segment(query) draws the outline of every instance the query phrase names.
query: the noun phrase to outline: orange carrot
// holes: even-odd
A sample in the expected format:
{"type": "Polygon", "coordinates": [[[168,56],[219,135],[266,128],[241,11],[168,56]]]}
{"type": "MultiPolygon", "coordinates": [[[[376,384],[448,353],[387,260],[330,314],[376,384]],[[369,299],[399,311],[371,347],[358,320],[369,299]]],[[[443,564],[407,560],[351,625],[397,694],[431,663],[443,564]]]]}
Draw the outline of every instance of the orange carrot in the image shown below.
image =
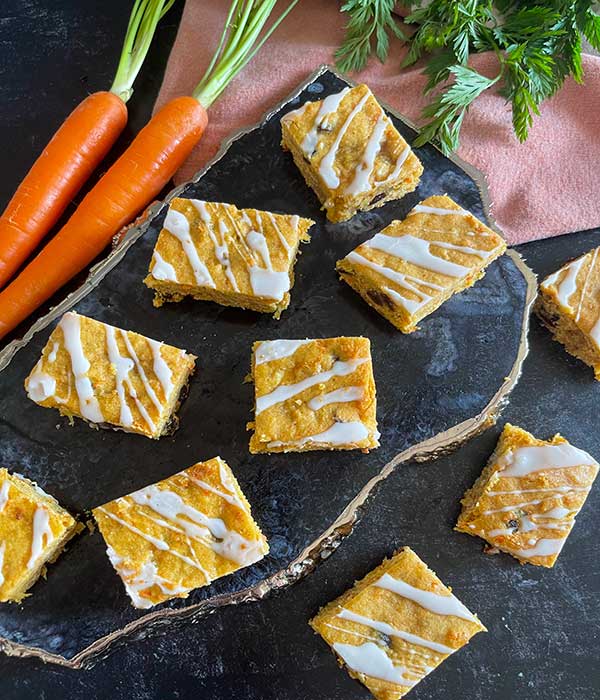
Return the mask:
{"type": "Polygon", "coordinates": [[[8,281],[49,230],[54,226],[70,202],[107,154],[126,124],[127,120],[127,108],[119,97],[109,92],[98,92],[89,96],[69,115],[32,167],[18,188],[0,219],[0,288],[8,281]]]}
{"type": "Polygon", "coordinates": [[[174,0],[135,0],[114,82],[110,92],[98,92],[86,97],[66,119],[33,165],[16,191],[0,218],[0,289],[9,281],[21,265],[55,224],[71,201],[108,153],[127,123],[127,110],[125,103],[131,94],[134,80],[141,67],[159,20],[170,7],[174,0]]]}
{"type": "Polygon", "coordinates": [[[200,138],[207,124],[206,110],[193,97],[179,97],[166,104],[139,133],[129,147],[85,197],[67,223],[22,272],[0,294],[0,338],[11,330],[96,257],[110,242],[112,236],[131,220],[161,191],[184,161],[200,138]]]}
{"type": "Polygon", "coordinates": [[[190,97],[178,97],[166,104],[141,131],[130,146],[87,195],[67,223],[23,271],[0,294],[0,339],[8,333],[102,252],[116,234],[153,200],[183,163],[204,132],[208,121],[206,110],[256,52],[298,1],[293,0],[258,41],[259,36],[277,0],[233,0],[217,50],[205,75],[190,97]]]}

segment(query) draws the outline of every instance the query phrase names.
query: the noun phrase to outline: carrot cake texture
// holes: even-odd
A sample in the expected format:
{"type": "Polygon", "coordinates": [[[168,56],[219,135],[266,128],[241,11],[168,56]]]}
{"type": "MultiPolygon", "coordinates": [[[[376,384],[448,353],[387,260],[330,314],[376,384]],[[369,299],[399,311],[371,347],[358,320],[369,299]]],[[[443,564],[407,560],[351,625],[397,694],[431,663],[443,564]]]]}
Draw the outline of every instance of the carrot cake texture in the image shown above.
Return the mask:
{"type": "Polygon", "coordinates": [[[521,428],[506,424],[494,452],[478,480],[462,499],[462,510],[455,529],[484,539],[493,548],[510,554],[523,562],[552,568],[574,525],[576,516],[584,504],[599,469],[597,462],[587,453],[571,445],[558,434],[548,441],[539,440],[521,428]]]}
{"type": "Polygon", "coordinates": [[[192,199],[175,198],[170,204],[163,226],[156,243],[148,275],[143,282],[155,292],[154,306],[159,306],[166,301],[179,301],[188,296],[201,300],[213,301],[219,304],[279,315],[289,304],[294,278],[293,271],[300,242],[310,241],[308,231],[315,221],[292,215],[285,215],[250,209],[240,209],[230,204],[208,202],[192,199]]]}
{"type": "Polygon", "coordinates": [[[467,643],[474,634],[486,630],[477,617],[466,608],[412,550],[406,547],[384,562],[340,597],[322,608],[310,624],[332,649],[341,665],[345,666],[350,675],[364,684],[377,700],[395,700],[402,697],[449,656],[467,643]]]}
{"type": "Polygon", "coordinates": [[[340,337],[327,339],[283,340],[254,342],[252,364],[252,377],[255,387],[255,419],[247,427],[254,430],[250,443],[250,453],[294,452],[328,449],[333,450],[361,449],[365,451],[380,446],[376,418],[376,396],[369,339],[361,337],[340,337]]]}
{"type": "Polygon", "coordinates": [[[27,591],[45,571],[46,565],[55,561],[62,552],[67,541],[79,530],[79,526],[69,513],[60,506],[56,500],[31,481],[16,473],[11,474],[3,467],[0,471],[0,602],[18,602],[23,599],[27,591]]]}
{"type": "Polygon", "coordinates": [[[418,328],[418,322],[430,314],[454,294],[471,286],[484,275],[487,266],[506,251],[506,244],[502,237],[446,196],[433,196],[426,199],[412,209],[404,220],[394,222],[336,263],[340,278],[347,283],[373,308],[402,332],[410,333],[418,328]]]}
{"type": "Polygon", "coordinates": [[[600,260],[598,254],[600,248],[594,248],[584,255],[568,263],[546,278],[540,286],[539,292],[534,309],[539,317],[552,333],[555,340],[561,343],[570,354],[580,359],[594,370],[595,378],[600,381],[600,260]]]}
{"type": "Polygon", "coordinates": [[[93,513],[106,544],[109,559],[122,581],[134,607],[149,608],[172,598],[186,598],[191,590],[210,584],[214,580],[257,562],[267,554],[269,549],[266,539],[252,517],[250,506],[228,465],[219,457],[197,464],[166,479],[94,509],[93,513]]]}
{"type": "Polygon", "coordinates": [[[183,392],[194,369],[196,357],[182,350],[130,331],[126,331],[69,311],[63,317],[50,336],[39,360],[25,381],[25,388],[30,399],[42,406],[58,409],[62,415],[80,417],[92,425],[108,426],[153,438],[169,433],[177,425],[175,415],[183,392]]]}
{"type": "Polygon", "coordinates": [[[334,223],[348,220],[359,211],[365,211],[402,197],[416,188],[423,170],[422,164],[392,123],[367,86],[363,84],[352,88],[347,88],[320,101],[308,102],[299,108],[286,114],[281,120],[283,149],[290,151],[295,163],[309,186],[313,189],[326,211],[327,218],[334,223]]]}

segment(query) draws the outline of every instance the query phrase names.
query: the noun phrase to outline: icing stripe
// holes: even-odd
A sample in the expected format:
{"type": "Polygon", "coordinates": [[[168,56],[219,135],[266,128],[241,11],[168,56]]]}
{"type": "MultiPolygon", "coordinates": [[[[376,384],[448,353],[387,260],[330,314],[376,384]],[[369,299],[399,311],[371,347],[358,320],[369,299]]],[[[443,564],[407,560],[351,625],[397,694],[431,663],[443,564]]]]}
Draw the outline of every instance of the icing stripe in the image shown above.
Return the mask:
{"type": "Polygon", "coordinates": [[[479,624],[477,619],[453,594],[447,595],[438,594],[418,588],[414,587],[402,580],[394,578],[390,574],[386,573],[372,585],[385,589],[410,600],[433,613],[446,616],[454,616],[479,624]]]}
{"type": "Polygon", "coordinates": [[[398,685],[410,687],[414,686],[420,679],[410,679],[405,676],[406,673],[415,673],[402,666],[395,666],[385,652],[378,646],[370,641],[356,646],[337,642],[332,645],[334,650],[349,668],[358,673],[398,685]]]}
{"type": "Polygon", "coordinates": [[[271,392],[256,399],[256,415],[279,403],[283,402],[311,387],[328,381],[332,378],[338,376],[346,376],[353,373],[359,366],[370,361],[369,358],[364,357],[344,362],[340,361],[336,361],[331,369],[311,376],[297,383],[290,385],[280,385],[271,392]]]}
{"type": "Polygon", "coordinates": [[[65,347],[70,357],[72,370],[75,380],[75,388],[78,396],[80,413],[86,419],[95,423],[100,423],[105,420],[94,392],[94,388],[87,374],[90,368],[90,364],[84,353],[80,333],[80,317],[76,313],[68,312],[63,315],[59,325],[63,333],[65,347]]]}
{"type": "Polygon", "coordinates": [[[210,287],[215,289],[215,283],[206,266],[199,256],[190,234],[190,225],[186,216],[173,208],[169,208],[163,226],[165,229],[179,241],[191,267],[197,284],[210,287]]]}
{"type": "Polygon", "coordinates": [[[302,346],[314,341],[309,339],[301,340],[287,340],[282,339],[278,340],[261,342],[256,348],[254,356],[255,361],[255,365],[259,365],[288,357],[294,354],[302,346]]]}
{"type": "Polygon", "coordinates": [[[444,654],[451,654],[456,650],[450,647],[396,628],[389,624],[378,620],[374,620],[370,618],[356,613],[343,607],[336,617],[358,623],[387,635],[397,637],[409,643],[425,647],[433,651],[444,654]]]}
{"type": "Polygon", "coordinates": [[[322,445],[330,444],[335,445],[355,444],[361,442],[369,437],[369,429],[360,421],[354,421],[350,422],[336,422],[328,429],[318,434],[310,435],[294,441],[272,441],[267,444],[268,449],[278,447],[300,447],[307,444],[322,445]]]}

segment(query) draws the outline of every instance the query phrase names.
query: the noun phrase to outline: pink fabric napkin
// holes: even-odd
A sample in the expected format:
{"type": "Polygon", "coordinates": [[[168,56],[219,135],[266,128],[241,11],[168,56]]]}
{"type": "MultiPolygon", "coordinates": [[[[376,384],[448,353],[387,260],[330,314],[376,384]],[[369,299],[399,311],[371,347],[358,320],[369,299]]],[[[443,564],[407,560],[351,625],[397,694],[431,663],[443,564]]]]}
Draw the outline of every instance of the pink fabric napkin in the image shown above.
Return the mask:
{"type": "MultiPolygon", "coordinates": [[[[600,161],[600,59],[586,54],[584,61],[586,83],[583,88],[570,80],[553,99],[544,104],[525,144],[519,144],[512,131],[510,109],[499,95],[487,95],[477,100],[464,122],[459,155],[487,175],[495,219],[510,243],[515,244],[577,230],[600,226],[600,201],[597,172],[600,161]]],[[[322,63],[333,63],[333,52],[342,39],[345,19],[334,2],[319,0],[302,0],[248,65],[209,111],[209,125],[201,143],[176,176],[177,184],[186,181],[213,156],[222,140],[239,128],[256,123],[266,111],[290,92],[322,63]]],[[[219,37],[229,3],[222,0],[187,0],[179,31],[170,58],[156,107],[177,95],[189,94],[205,70],[219,37]]],[[[421,67],[404,70],[399,68],[403,47],[394,40],[385,66],[373,59],[364,71],[351,77],[369,85],[374,94],[411,119],[416,120],[423,105],[421,67]]],[[[490,75],[495,73],[495,58],[483,53],[473,58],[472,66],[490,75]]]]}

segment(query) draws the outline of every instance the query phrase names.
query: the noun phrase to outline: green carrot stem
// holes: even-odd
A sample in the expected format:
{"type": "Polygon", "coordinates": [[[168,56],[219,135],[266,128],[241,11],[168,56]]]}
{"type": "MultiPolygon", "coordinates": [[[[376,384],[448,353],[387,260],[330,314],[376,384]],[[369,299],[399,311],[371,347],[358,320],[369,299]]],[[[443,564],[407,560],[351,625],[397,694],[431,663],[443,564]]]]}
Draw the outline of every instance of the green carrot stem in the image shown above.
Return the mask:
{"type": "Polygon", "coordinates": [[[263,30],[278,0],[233,0],[219,43],[208,69],[192,94],[205,108],[209,107],[220,95],[227,86],[253,57],[294,7],[299,0],[292,0],[266,31],[263,30]]]}
{"type": "Polygon", "coordinates": [[[120,58],[114,80],[110,90],[126,103],[133,93],[133,84],[144,62],[159,22],[172,6],[176,0],[135,0],[130,16],[120,58]]]}

